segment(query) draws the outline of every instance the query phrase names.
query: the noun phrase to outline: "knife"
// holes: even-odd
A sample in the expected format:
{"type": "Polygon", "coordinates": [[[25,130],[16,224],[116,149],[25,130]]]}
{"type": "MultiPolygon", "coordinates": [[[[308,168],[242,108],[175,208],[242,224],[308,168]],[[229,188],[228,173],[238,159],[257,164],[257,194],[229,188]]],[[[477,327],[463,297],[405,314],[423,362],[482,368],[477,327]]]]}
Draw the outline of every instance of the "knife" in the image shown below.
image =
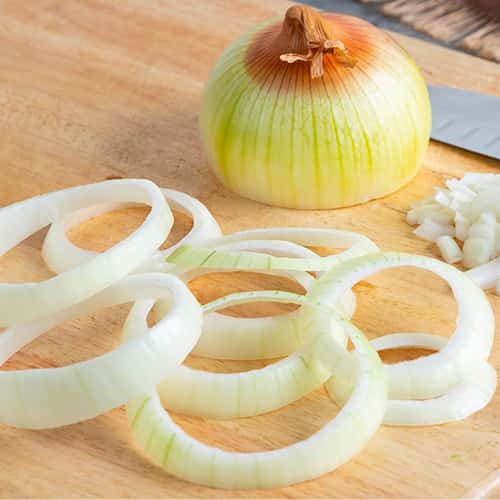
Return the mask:
{"type": "Polygon", "coordinates": [[[500,159],[500,97],[491,95],[454,88],[428,85],[432,109],[433,119],[431,137],[436,140],[442,142],[498,159],[500,159]]]}

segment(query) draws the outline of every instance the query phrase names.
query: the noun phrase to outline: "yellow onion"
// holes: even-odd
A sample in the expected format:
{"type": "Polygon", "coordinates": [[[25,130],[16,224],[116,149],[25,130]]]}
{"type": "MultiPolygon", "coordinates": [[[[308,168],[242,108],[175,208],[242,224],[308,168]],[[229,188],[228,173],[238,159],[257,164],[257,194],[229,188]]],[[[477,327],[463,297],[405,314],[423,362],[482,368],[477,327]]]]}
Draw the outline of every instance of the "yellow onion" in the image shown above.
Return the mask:
{"type": "Polygon", "coordinates": [[[205,89],[200,122],[202,140],[209,160],[217,176],[226,186],[243,196],[272,205],[297,208],[332,208],[352,205],[385,195],[398,189],[416,174],[428,144],[431,120],[429,99],[425,83],[414,61],[390,36],[367,22],[351,16],[320,13],[308,7],[297,5],[289,8],[282,22],[271,21],[257,27],[231,44],[220,57],[212,71],[205,89]]]}

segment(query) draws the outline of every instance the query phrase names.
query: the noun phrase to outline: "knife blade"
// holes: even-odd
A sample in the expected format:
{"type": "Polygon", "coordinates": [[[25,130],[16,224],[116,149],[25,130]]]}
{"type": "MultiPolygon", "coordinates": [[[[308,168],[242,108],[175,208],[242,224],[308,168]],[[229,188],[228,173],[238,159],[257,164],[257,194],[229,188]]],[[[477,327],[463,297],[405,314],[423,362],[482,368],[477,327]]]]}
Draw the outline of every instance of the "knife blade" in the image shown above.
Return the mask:
{"type": "Polygon", "coordinates": [[[488,94],[484,94],[450,87],[428,85],[433,117],[431,136],[435,140],[495,158],[500,159],[500,97],[488,94]]]}

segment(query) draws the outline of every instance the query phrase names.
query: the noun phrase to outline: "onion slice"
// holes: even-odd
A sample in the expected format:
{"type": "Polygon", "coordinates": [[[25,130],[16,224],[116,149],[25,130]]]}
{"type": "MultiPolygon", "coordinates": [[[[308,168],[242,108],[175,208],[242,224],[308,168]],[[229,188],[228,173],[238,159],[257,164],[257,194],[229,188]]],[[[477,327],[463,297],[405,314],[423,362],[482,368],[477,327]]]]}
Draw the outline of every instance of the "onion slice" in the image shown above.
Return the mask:
{"type": "MultiPolygon", "coordinates": [[[[135,437],[150,458],[168,472],[183,479],[204,485],[222,488],[262,488],[281,487],[317,477],[334,469],[347,461],[362,449],[378,428],[384,414],[387,395],[385,372],[378,356],[361,332],[331,309],[328,313],[350,337],[358,353],[359,373],[355,388],[350,399],[335,418],[308,438],[292,445],[277,450],[248,453],[230,452],[206,445],[189,436],[174,422],[163,408],[156,391],[136,398],[127,405],[128,418],[135,437]]],[[[285,300],[295,303],[321,307],[321,305],[301,296],[284,292],[251,292],[254,300],[285,300]]],[[[236,294],[213,302],[205,307],[206,311],[241,303],[249,298],[249,294],[236,294]]],[[[129,336],[136,334],[133,329],[128,331],[129,336]]]]}
{"type": "MultiPolygon", "coordinates": [[[[93,217],[115,210],[138,205],[127,203],[107,203],[72,213],[66,217],[52,224],[45,238],[42,251],[43,258],[48,267],[56,273],[62,273],[95,257],[99,253],[83,249],[74,244],[68,239],[66,232],[71,228],[93,217]]],[[[160,189],[167,203],[174,209],[192,217],[193,223],[189,232],[179,242],[164,250],[158,250],[152,258],[156,265],[150,262],[145,267],[149,270],[162,270],[160,262],[181,244],[199,243],[208,239],[218,237],[222,234],[218,224],[206,206],[194,198],[184,193],[170,189],[160,189]]]]}
{"type": "Polygon", "coordinates": [[[492,346],[495,322],[491,307],[483,291],[478,287],[462,272],[450,265],[429,257],[400,253],[378,253],[364,256],[341,263],[320,279],[315,286],[314,297],[321,299],[329,304],[336,303],[340,295],[371,274],[385,269],[410,266],[429,270],[447,281],[458,304],[458,315],[455,332],[444,348],[433,354],[413,360],[387,365],[390,399],[419,399],[440,396],[459,383],[467,376],[471,368],[488,359],[492,346]],[[324,299],[326,293],[329,300],[324,299]]]}
{"type": "Polygon", "coordinates": [[[143,327],[135,336],[114,350],[89,360],[58,368],[0,371],[0,422],[17,427],[40,429],[56,427],[86,420],[125,403],[140,394],[149,391],[165,377],[169,371],[183,361],[198,340],[201,330],[202,309],[185,284],[175,276],[164,274],[152,273],[131,275],[79,304],[37,321],[8,329],[0,337],[0,362],[4,361],[23,346],[49,329],[64,321],[110,306],[148,297],[170,300],[170,308],[164,317],[152,328],[143,327]]]}
{"type": "MultiPolygon", "coordinates": [[[[287,356],[302,346],[305,338],[299,327],[298,317],[300,310],[289,313],[270,317],[248,318],[236,318],[213,312],[205,315],[203,325],[202,335],[192,354],[219,359],[247,360],[252,359],[268,359],[287,356]]],[[[318,257],[315,253],[303,246],[286,241],[272,240],[243,240],[219,245],[216,249],[237,251],[246,250],[268,252],[274,255],[284,255],[302,258],[318,257]]],[[[308,273],[301,271],[275,271],[261,270],[267,274],[282,275],[296,281],[308,291],[316,280],[308,273]]],[[[349,289],[341,298],[337,306],[345,317],[351,317],[355,309],[355,296],[349,289]]],[[[186,282],[196,277],[216,271],[212,269],[197,268],[179,276],[186,282]]],[[[222,269],[217,272],[231,272],[232,270],[222,269]]],[[[161,302],[157,308],[162,314],[161,302]]]]}
{"type": "MultiPolygon", "coordinates": [[[[441,424],[464,419],[486,406],[494,396],[497,384],[497,377],[494,369],[487,361],[481,361],[457,384],[444,394],[438,397],[424,400],[403,400],[389,399],[383,421],[385,425],[404,426],[417,426],[441,424]]],[[[406,347],[417,347],[435,350],[439,350],[445,347],[448,339],[434,335],[417,333],[411,334],[401,333],[382,336],[371,341],[372,346],[378,351],[406,347]]],[[[347,379],[339,377],[335,378],[335,374],[326,384],[327,391],[334,400],[341,403],[342,395],[348,393],[342,385],[356,373],[352,373],[347,379]]]]}
{"type": "MultiPolygon", "coordinates": [[[[174,411],[200,417],[223,419],[251,416],[275,410],[298,399],[319,387],[330,378],[333,368],[345,355],[343,349],[345,334],[336,321],[332,321],[328,312],[314,308],[316,314],[309,313],[302,323],[299,315],[296,322],[301,326],[296,331],[301,333],[303,346],[300,351],[286,358],[262,368],[239,373],[223,374],[192,369],[186,366],[181,366],[171,370],[164,380],[159,384],[158,389],[162,402],[170,409],[174,411]]],[[[218,309],[239,303],[247,303],[263,300],[275,302],[289,302],[290,296],[287,292],[265,291],[234,293],[227,299],[223,297],[203,307],[206,315],[218,309]]],[[[147,325],[146,320],[153,301],[144,301],[134,305],[124,325],[124,336],[128,338],[130,330],[143,330],[147,325]]],[[[311,307],[304,298],[305,309],[310,311],[311,307]]],[[[291,294],[296,304],[295,294],[291,294]]]]}
{"type": "Polygon", "coordinates": [[[256,229],[238,232],[205,242],[203,247],[193,247],[186,245],[181,245],[167,258],[167,262],[173,263],[182,268],[188,269],[200,267],[250,270],[263,269],[281,269],[305,271],[325,271],[330,269],[333,265],[357,256],[378,251],[378,247],[368,238],[360,234],[353,232],[328,229],[302,228],[278,228],[256,229]],[[317,257],[301,259],[285,257],[267,256],[250,252],[245,253],[227,252],[216,250],[218,245],[253,239],[262,240],[266,239],[285,240],[302,245],[322,247],[348,249],[343,252],[325,257],[317,257]]]}
{"type": "Polygon", "coordinates": [[[111,201],[119,203],[124,202],[144,203],[151,206],[151,211],[139,229],[115,246],[71,270],[41,282],[6,284],[0,284],[0,326],[11,326],[17,323],[30,321],[54,313],[79,302],[85,299],[124,277],[148,259],[161,244],[172,225],[173,219],[171,212],[158,187],[149,180],[115,180],[71,188],[39,196],[10,205],[0,210],[1,255],[38,230],[68,214],[83,208],[111,201]]]}

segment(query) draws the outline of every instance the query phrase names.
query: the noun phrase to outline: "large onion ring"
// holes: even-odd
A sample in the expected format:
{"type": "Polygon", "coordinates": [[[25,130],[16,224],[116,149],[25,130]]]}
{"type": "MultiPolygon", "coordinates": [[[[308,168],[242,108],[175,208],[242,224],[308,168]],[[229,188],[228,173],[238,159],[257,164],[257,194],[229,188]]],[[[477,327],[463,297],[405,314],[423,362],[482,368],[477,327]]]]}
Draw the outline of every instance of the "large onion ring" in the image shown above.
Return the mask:
{"type": "MultiPolygon", "coordinates": [[[[350,399],[335,418],[308,438],[292,445],[277,450],[248,453],[229,452],[203,444],[185,433],[170,417],[162,407],[156,391],[133,400],[127,406],[127,414],[135,437],[154,462],[173,475],[196,483],[219,488],[268,488],[285,486],[322,475],[345,463],[364,447],[380,425],[385,409],[387,394],[385,372],[378,356],[362,333],[334,311],[329,312],[350,337],[357,351],[360,366],[357,383],[350,399]]],[[[214,302],[207,309],[225,307],[249,300],[281,300],[311,306],[311,300],[298,295],[282,292],[264,292],[236,294],[214,302]]],[[[134,335],[136,330],[130,329],[127,334],[134,335]]]]}
{"type": "MultiPolygon", "coordinates": [[[[304,299],[303,310],[308,311],[307,316],[299,315],[296,322],[303,338],[308,338],[309,342],[303,343],[301,350],[277,362],[262,368],[238,373],[222,374],[193,369],[186,366],[174,367],[157,388],[163,403],[171,410],[186,414],[208,418],[225,419],[257,415],[275,410],[298,399],[319,387],[330,378],[334,365],[345,357],[344,352],[340,352],[338,346],[344,346],[345,333],[330,316],[329,312],[315,309],[316,314],[311,314],[311,308],[304,299]]],[[[217,309],[234,304],[238,296],[241,302],[245,303],[258,301],[260,296],[269,301],[271,296],[275,302],[289,302],[289,296],[286,292],[264,291],[230,294],[230,300],[222,298],[202,307],[208,315],[214,308],[213,304],[218,304],[217,309]]],[[[147,316],[155,301],[139,301],[132,307],[123,329],[123,336],[128,337],[131,331],[143,330],[147,324],[147,316]]]]}
{"type": "Polygon", "coordinates": [[[54,313],[79,302],[124,277],[149,258],[161,244],[172,225],[173,219],[171,212],[158,187],[148,180],[113,180],[104,182],[71,188],[39,196],[10,205],[0,210],[0,256],[27,237],[45,226],[54,222],[68,214],[86,207],[107,202],[126,202],[145,203],[151,206],[151,210],[141,227],[128,237],[105,252],[69,271],[41,282],[13,284],[0,283],[0,326],[10,326],[17,323],[30,321],[54,313]]]}
{"type": "Polygon", "coordinates": [[[404,266],[410,266],[428,270],[436,274],[448,282],[458,306],[458,315],[454,334],[440,351],[417,359],[386,365],[388,374],[390,399],[423,399],[443,395],[466,377],[473,366],[487,359],[491,351],[494,333],[494,316],[490,305],[483,291],[473,283],[467,275],[450,265],[432,258],[401,253],[380,253],[363,256],[341,263],[320,279],[315,286],[314,297],[331,305],[335,303],[342,294],[370,274],[386,269],[404,266]]]}
{"type": "Polygon", "coordinates": [[[181,245],[167,258],[167,262],[173,263],[182,268],[189,269],[200,267],[249,270],[266,269],[281,269],[305,271],[326,271],[336,264],[364,254],[378,251],[378,247],[368,238],[358,233],[331,229],[298,228],[276,228],[256,229],[237,232],[204,243],[202,247],[191,247],[187,245],[181,245]],[[218,245],[248,240],[266,240],[264,239],[285,240],[302,245],[332,248],[347,248],[343,252],[325,257],[316,256],[309,259],[299,259],[295,258],[266,256],[249,252],[242,253],[228,252],[216,250],[218,245]]]}
{"type": "Polygon", "coordinates": [[[89,360],[58,368],[0,371],[0,422],[19,427],[38,429],[49,428],[79,422],[93,417],[127,402],[135,396],[150,390],[164,378],[170,370],[181,363],[193,348],[200,335],[202,309],[185,284],[175,276],[164,274],[153,273],[131,275],[84,301],[60,312],[37,321],[8,329],[0,337],[0,349],[1,361],[44,332],[62,322],[109,306],[152,297],[170,300],[170,308],[166,315],[152,328],[143,327],[135,336],[114,350],[89,360]]]}

